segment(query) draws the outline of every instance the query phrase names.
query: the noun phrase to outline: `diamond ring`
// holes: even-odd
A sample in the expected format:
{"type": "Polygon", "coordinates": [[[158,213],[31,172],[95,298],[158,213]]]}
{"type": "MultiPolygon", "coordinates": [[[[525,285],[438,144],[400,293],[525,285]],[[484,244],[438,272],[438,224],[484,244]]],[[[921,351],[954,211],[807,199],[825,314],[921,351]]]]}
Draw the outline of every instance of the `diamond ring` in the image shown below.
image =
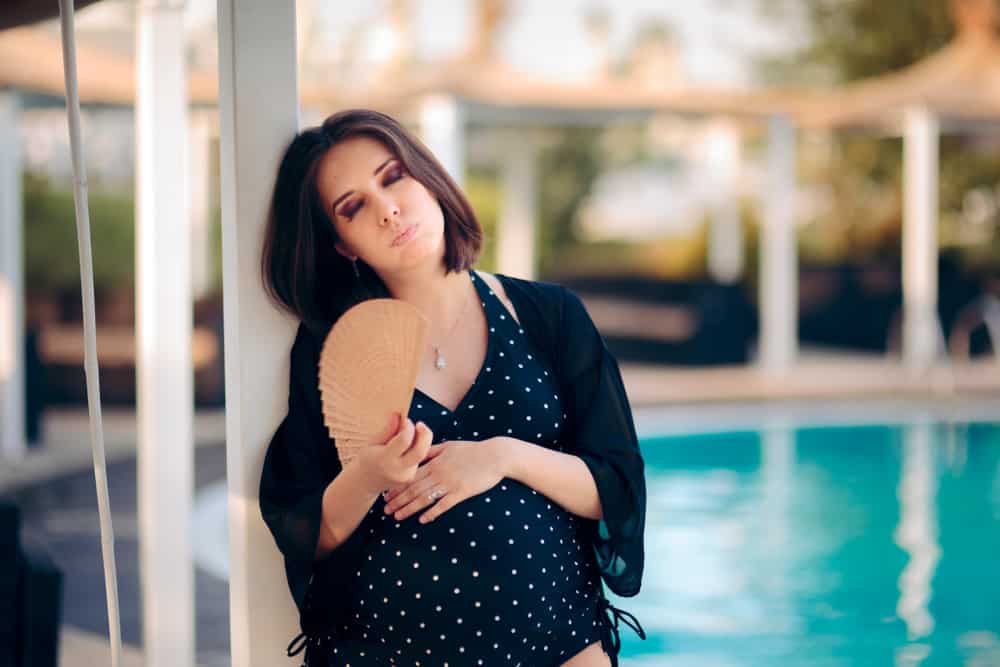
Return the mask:
{"type": "Polygon", "coordinates": [[[433,500],[431,501],[438,499],[445,494],[437,488],[428,494],[428,499],[433,500]]]}

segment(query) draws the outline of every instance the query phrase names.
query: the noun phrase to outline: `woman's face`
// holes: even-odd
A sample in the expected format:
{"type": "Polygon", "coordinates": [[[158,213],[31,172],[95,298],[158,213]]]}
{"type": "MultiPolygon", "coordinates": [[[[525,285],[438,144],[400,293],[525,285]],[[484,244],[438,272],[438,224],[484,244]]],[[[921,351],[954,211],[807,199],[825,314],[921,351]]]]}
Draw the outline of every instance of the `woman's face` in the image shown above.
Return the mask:
{"type": "Polygon", "coordinates": [[[348,138],[330,148],[321,160],[317,173],[317,190],[340,240],[337,251],[349,258],[357,257],[381,274],[398,272],[429,261],[443,261],[445,247],[444,236],[444,217],[441,207],[431,192],[406,172],[401,162],[380,141],[364,136],[348,138]]]}

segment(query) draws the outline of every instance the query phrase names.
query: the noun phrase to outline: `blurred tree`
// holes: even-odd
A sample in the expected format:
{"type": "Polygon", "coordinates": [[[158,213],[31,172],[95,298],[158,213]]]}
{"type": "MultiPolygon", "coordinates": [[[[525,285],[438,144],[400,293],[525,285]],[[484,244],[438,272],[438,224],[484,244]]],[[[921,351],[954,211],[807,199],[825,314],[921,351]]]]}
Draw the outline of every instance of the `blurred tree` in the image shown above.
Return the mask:
{"type": "MultiPolygon", "coordinates": [[[[27,171],[24,176],[25,275],[27,288],[32,291],[73,292],[79,297],[80,291],[78,247],[73,196],[72,191],[53,187],[45,177],[27,171]]],[[[94,190],[88,193],[91,229],[95,291],[98,295],[122,288],[132,289],[134,281],[134,200],[131,193],[111,193],[94,190]]]]}
{"type": "Polygon", "coordinates": [[[471,167],[466,171],[464,190],[483,230],[484,240],[481,254],[476,266],[480,270],[491,272],[496,271],[496,235],[497,223],[500,207],[501,194],[496,170],[479,167],[471,167]]]}
{"type": "MultiPolygon", "coordinates": [[[[957,33],[951,0],[757,0],[764,15],[787,21],[791,30],[809,35],[804,46],[787,55],[763,58],[759,67],[764,80],[815,87],[834,85],[888,73],[916,63],[946,45],[957,33]]],[[[823,220],[810,221],[826,230],[808,229],[816,259],[822,253],[820,237],[836,238],[842,251],[823,258],[828,261],[886,256],[898,257],[902,209],[901,188],[902,148],[900,139],[841,132],[835,136],[829,162],[806,177],[830,185],[833,206],[823,220]]],[[[997,142],[971,136],[945,135],[940,142],[940,170],[941,244],[948,245],[962,237],[963,211],[969,191],[978,188],[994,189],[1000,181],[1000,158],[997,153],[997,142]]],[[[986,270],[1000,268],[1000,235],[995,231],[985,251],[981,244],[961,249],[967,263],[986,270]]],[[[804,258],[810,258],[809,247],[804,247],[804,258]]]]}
{"type": "Polygon", "coordinates": [[[566,256],[561,251],[578,244],[574,234],[574,220],[577,211],[603,167],[600,140],[601,131],[594,128],[575,127],[554,130],[539,157],[539,188],[538,217],[540,221],[537,242],[539,275],[543,277],[558,273],[560,260],[566,256]]]}
{"type": "Polygon", "coordinates": [[[913,64],[944,46],[954,36],[955,28],[949,13],[949,0],[895,0],[888,2],[873,0],[758,0],[762,12],[769,17],[794,23],[801,22],[807,34],[811,36],[804,47],[791,53],[762,61],[762,72],[765,78],[807,84],[844,82],[888,72],[913,64]],[[821,71],[825,76],[814,76],[821,71]]]}

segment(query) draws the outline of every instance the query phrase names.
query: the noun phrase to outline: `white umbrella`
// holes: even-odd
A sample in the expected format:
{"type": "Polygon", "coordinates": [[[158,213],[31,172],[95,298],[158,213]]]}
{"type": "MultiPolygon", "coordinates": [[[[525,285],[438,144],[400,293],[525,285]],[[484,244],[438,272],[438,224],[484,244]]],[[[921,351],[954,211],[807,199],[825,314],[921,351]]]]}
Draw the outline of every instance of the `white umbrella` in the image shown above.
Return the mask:
{"type": "Polygon", "coordinates": [[[112,667],[119,667],[121,659],[121,639],[113,533],[110,515],[110,504],[107,482],[96,343],[93,271],[86,175],[80,128],[80,108],[77,81],[74,12],[73,0],[59,0],[67,108],[74,178],[74,199],[77,229],[83,306],[85,346],[85,370],[94,471],[98,501],[101,539],[109,622],[112,662],[112,667]]]}

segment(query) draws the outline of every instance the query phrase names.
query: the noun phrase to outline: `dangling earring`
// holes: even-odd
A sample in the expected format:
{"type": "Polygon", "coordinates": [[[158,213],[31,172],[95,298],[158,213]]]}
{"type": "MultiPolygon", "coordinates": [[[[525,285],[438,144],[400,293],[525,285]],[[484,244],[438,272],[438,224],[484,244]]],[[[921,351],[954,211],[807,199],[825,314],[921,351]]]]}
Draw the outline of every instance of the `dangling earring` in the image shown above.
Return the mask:
{"type": "Polygon", "coordinates": [[[355,257],[352,261],[351,259],[354,272],[356,279],[360,278],[360,273],[357,265],[357,261],[355,257]]]}

